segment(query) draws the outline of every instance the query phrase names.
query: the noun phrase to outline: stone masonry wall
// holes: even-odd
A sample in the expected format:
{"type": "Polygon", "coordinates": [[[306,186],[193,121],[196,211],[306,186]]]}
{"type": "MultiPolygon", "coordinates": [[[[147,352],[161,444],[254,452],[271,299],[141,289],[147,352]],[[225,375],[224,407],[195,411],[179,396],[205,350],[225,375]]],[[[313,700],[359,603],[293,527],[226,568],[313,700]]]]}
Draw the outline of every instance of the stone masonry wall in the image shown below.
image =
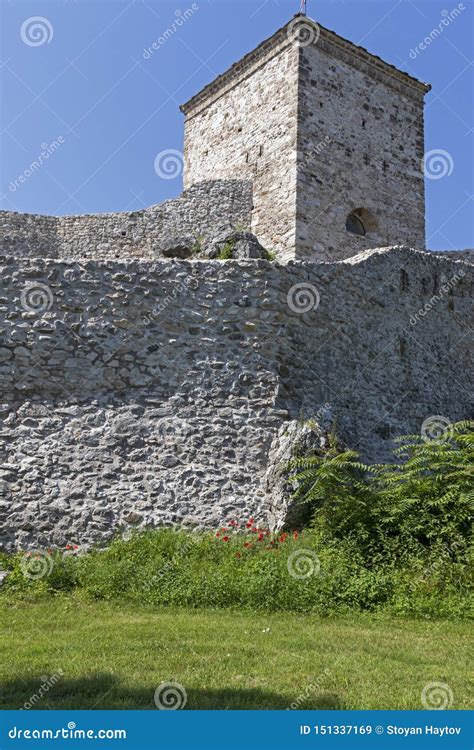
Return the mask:
{"type": "Polygon", "coordinates": [[[407,86],[400,92],[393,87],[389,76],[375,78],[371,65],[360,70],[343,57],[339,58],[324,48],[324,40],[320,39],[318,43],[301,48],[299,90],[298,162],[296,256],[301,259],[336,260],[351,256],[368,248],[402,243],[420,249],[424,249],[424,177],[422,167],[424,148],[423,107],[423,91],[407,86]],[[345,229],[346,219],[351,211],[358,208],[370,209],[379,226],[365,236],[352,235],[345,229]]]}
{"type": "Polygon", "coordinates": [[[114,534],[136,526],[184,524],[203,527],[253,515],[265,522],[273,502],[265,480],[270,456],[295,420],[335,421],[338,433],[367,459],[386,458],[393,435],[419,430],[424,419],[435,414],[452,421],[472,415],[468,338],[473,267],[461,262],[401,248],[368,252],[348,261],[322,264],[292,262],[283,267],[266,261],[120,261],[84,262],[2,257],[0,306],[0,543],[7,548],[104,543],[114,534]]]}
{"type": "Polygon", "coordinates": [[[185,186],[216,176],[223,178],[238,177],[252,180],[254,187],[253,229],[265,246],[276,251],[279,260],[340,260],[369,248],[401,243],[424,250],[423,99],[429,87],[304,16],[297,17],[203,89],[181,108],[185,114],[185,186]],[[378,227],[369,227],[365,237],[346,232],[346,218],[352,210],[360,208],[372,211],[378,227]]]}
{"type": "Polygon", "coordinates": [[[103,214],[53,217],[2,211],[0,215],[0,252],[18,257],[37,257],[83,259],[110,259],[132,257],[153,259],[160,256],[160,250],[164,241],[177,235],[190,234],[207,240],[221,226],[240,225],[246,228],[250,226],[252,207],[252,187],[250,181],[234,180],[210,180],[193,186],[179,197],[140,211],[103,214]]]}
{"type": "Polygon", "coordinates": [[[184,154],[185,159],[184,182],[185,188],[214,176],[224,179],[235,177],[253,181],[254,208],[251,227],[264,246],[275,251],[281,261],[294,256],[296,197],[296,158],[298,49],[288,38],[284,37],[283,42],[267,50],[265,56],[241,74],[237,72],[234,79],[214,96],[207,97],[203,105],[198,101],[186,110],[184,154]]]}

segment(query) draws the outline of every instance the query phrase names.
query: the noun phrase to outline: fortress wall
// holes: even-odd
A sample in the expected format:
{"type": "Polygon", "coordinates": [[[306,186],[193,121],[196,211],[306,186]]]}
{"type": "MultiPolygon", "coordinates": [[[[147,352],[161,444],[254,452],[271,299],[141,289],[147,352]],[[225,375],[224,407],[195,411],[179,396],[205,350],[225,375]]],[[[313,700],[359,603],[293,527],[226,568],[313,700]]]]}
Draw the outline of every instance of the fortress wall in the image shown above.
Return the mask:
{"type": "Polygon", "coordinates": [[[319,290],[321,301],[317,309],[296,321],[289,321],[286,336],[291,350],[285,356],[285,379],[282,399],[291,413],[295,414],[297,407],[303,415],[317,414],[322,403],[328,403],[336,419],[337,431],[350,446],[361,452],[364,458],[372,461],[385,460],[391,456],[392,439],[402,434],[420,433],[422,423],[429,417],[439,415],[448,423],[474,416],[474,402],[471,383],[474,273],[471,265],[406,248],[393,248],[389,250],[369,250],[343,262],[327,264],[301,264],[301,268],[311,269],[308,280],[319,290]]]}
{"type": "Polygon", "coordinates": [[[104,543],[112,534],[136,526],[180,523],[213,527],[231,518],[255,516],[265,522],[271,502],[265,477],[271,452],[294,419],[335,420],[338,433],[368,459],[386,458],[392,436],[409,431],[419,432],[425,418],[438,414],[452,421],[472,415],[468,337],[473,268],[465,263],[401,248],[368,252],[346,262],[319,264],[293,262],[283,267],[266,261],[118,261],[74,263],[54,260],[1,258],[0,334],[0,544],[11,547],[104,543]]]}
{"type": "Polygon", "coordinates": [[[103,260],[131,257],[152,259],[160,256],[160,249],[165,241],[178,235],[189,234],[205,239],[213,235],[220,226],[237,225],[250,227],[252,207],[252,187],[250,182],[241,180],[216,180],[195,185],[176,198],[140,211],[104,214],[55,217],[9,212],[0,212],[0,253],[21,257],[64,258],[82,260],[92,259],[103,260]]]}

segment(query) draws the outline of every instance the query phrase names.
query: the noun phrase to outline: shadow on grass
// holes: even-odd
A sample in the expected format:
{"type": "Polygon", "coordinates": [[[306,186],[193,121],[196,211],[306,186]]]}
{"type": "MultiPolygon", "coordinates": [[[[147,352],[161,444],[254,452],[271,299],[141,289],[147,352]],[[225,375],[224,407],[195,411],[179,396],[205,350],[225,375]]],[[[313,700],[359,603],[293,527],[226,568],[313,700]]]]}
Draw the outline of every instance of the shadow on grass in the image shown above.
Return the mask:
{"type": "MultiPolygon", "coordinates": [[[[78,710],[106,709],[110,710],[157,709],[154,700],[155,691],[158,686],[127,688],[126,684],[114,675],[108,674],[97,674],[81,678],[71,679],[61,677],[53,684],[42,676],[28,676],[0,682],[0,710],[25,708],[26,709],[43,710],[59,709],[78,710]]],[[[345,708],[336,695],[311,690],[311,684],[296,687],[293,695],[284,695],[257,688],[186,689],[187,699],[185,708],[193,710],[206,709],[238,710],[263,709],[271,710],[292,708],[305,709],[340,709],[345,708]],[[307,694],[307,698],[302,703],[302,696],[307,694]]]]}

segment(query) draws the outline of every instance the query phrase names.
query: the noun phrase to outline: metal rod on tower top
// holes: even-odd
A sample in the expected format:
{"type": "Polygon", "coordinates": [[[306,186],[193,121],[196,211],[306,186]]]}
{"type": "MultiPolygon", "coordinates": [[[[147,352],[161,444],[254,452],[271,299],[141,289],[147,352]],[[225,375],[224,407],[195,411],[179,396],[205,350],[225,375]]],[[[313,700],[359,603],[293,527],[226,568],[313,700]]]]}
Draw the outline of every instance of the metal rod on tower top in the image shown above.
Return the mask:
{"type": "Polygon", "coordinates": [[[300,13],[306,15],[307,5],[307,0],[301,0],[300,9],[300,13]]]}

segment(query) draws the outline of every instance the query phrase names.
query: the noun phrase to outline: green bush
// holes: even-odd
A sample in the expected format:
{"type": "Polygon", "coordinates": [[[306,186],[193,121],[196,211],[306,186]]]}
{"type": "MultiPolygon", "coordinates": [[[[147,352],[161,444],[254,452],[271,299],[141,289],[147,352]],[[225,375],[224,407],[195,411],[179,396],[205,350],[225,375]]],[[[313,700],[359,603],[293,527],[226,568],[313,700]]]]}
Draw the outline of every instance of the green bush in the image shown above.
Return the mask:
{"type": "Polygon", "coordinates": [[[400,446],[395,452],[397,463],[367,466],[360,462],[358,454],[352,450],[340,451],[334,440],[326,453],[297,458],[290,462],[291,480],[296,483],[295,500],[311,504],[312,524],[330,538],[341,539],[352,539],[368,561],[386,555],[396,559],[417,556],[441,543],[453,561],[464,560],[471,539],[473,487],[474,445],[473,422],[461,422],[453,425],[443,441],[426,440],[418,436],[406,436],[398,440],[400,446]]]}
{"type": "Polygon", "coordinates": [[[399,463],[368,467],[363,465],[354,451],[340,451],[334,441],[326,453],[292,461],[293,479],[297,484],[295,499],[311,504],[312,525],[301,533],[273,533],[255,526],[252,518],[240,527],[234,520],[217,532],[195,533],[165,529],[137,533],[128,540],[117,539],[106,549],[76,555],[74,551],[45,553],[48,574],[38,577],[24,574],[36,560],[24,554],[0,557],[0,565],[10,571],[0,591],[2,596],[20,595],[31,597],[57,595],[75,590],[88,598],[137,602],[155,606],[216,607],[250,608],[254,610],[288,610],[325,615],[348,610],[385,610],[401,615],[428,617],[467,617],[471,580],[471,522],[473,446],[472,423],[455,424],[446,443],[423,442],[416,438],[402,438],[397,453],[399,463]]]}
{"type": "Polygon", "coordinates": [[[230,535],[226,543],[212,535],[168,530],[156,530],[137,534],[127,541],[117,539],[105,551],[95,551],[75,557],[64,557],[59,553],[55,554],[52,574],[39,580],[26,579],[21,571],[21,555],[8,559],[12,572],[6,579],[2,590],[4,595],[23,593],[35,597],[68,592],[74,587],[86,598],[134,602],[156,606],[178,605],[188,607],[229,607],[268,611],[288,610],[326,615],[349,610],[391,610],[399,614],[427,616],[464,616],[467,612],[465,592],[469,582],[467,565],[452,562],[451,558],[436,554],[410,558],[401,568],[392,559],[369,565],[353,540],[329,540],[316,530],[307,530],[294,539],[291,535],[273,549],[268,543],[276,539],[269,534],[262,543],[255,541],[252,548],[244,548],[249,537],[240,533],[230,535]],[[294,572],[308,577],[294,577],[288,567],[294,572]]]}
{"type": "Polygon", "coordinates": [[[232,258],[233,251],[234,247],[234,241],[227,241],[224,245],[219,252],[217,259],[220,260],[228,260],[232,258]]]}

